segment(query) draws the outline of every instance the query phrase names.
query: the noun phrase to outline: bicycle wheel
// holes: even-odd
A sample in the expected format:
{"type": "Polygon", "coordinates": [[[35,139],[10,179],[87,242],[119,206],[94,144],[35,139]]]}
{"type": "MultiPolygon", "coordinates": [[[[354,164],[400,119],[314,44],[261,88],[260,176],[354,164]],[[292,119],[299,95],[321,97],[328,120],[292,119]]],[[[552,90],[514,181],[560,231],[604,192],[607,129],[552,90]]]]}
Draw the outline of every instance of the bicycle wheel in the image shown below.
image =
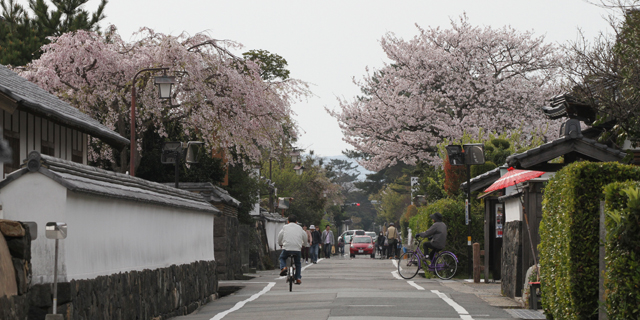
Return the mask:
{"type": "Polygon", "coordinates": [[[435,272],[438,277],[444,280],[451,279],[455,274],[457,270],[457,262],[455,257],[450,253],[446,252],[441,254],[436,258],[435,265],[435,272]]]}
{"type": "Polygon", "coordinates": [[[417,255],[412,252],[405,252],[400,258],[397,262],[398,264],[398,272],[401,277],[405,279],[411,279],[416,276],[420,268],[419,262],[420,260],[417,255]]]}

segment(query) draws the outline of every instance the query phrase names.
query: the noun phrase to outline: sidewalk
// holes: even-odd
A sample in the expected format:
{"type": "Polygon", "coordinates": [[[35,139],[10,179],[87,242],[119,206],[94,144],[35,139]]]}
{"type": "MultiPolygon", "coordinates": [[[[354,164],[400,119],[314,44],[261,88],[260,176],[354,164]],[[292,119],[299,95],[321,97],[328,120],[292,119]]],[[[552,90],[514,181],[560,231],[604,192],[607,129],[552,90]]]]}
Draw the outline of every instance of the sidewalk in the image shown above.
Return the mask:
{"type": "Polygon", "coordinates": [[[460,292],[469,293],[474,294],[492,306],[504,309],[515,318],[522,319],[546,319],[542,310],[523,309],[525,304],[521,301],[507,297],[501,295],[501,283],[499,282],[483,283],[485,282],[475,283],[469,279],[465,280],[460,280],[449,282],[442,282],[443,285],[460,292]]]}

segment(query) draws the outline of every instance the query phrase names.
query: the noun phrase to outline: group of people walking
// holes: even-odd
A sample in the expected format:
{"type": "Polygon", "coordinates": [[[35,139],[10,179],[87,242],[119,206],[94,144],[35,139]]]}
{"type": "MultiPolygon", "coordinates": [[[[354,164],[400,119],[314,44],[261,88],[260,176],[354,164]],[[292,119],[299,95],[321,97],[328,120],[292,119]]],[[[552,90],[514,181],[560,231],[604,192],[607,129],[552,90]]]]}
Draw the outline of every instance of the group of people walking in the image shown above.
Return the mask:
{"type": "MultiPolygon", "coordinates": [[[[287,270],[286,265],[286,260],[290,255],[294,255],[294,261],[296,268],[296,284],[301,284],[301,260],[304,259],[307,265],[310,259],[313,264],[317,263],[319,247],[322,246],[325,258],[330,259],[334,245],[334,234],[328,224],[325,229],[321,234],[313,224],[307,229],[306,225],[301,227],[297,222],[297,217],[294,215],[290,215],[286,224],[278,235],[277,241],[282,249],[280,257],[280,276],[286,275],[287,270]]],[[[440,213],[436,212],[429,217],[434,221],[432,225],[427,231],[417,234],[417,236],[432,239],[423,243],[425,253],[431,248],[430,256],[433,256],[436,251],[443,249],[446,244],[447,230],[446,225],[442,222],[443,217],[440,213]]],[[[389,224],[386,233],[380,232],[376,243],[376,247],[380,248],[382,257],[398,259],[400,255],[401,237],[393,222],[389,224]]]]}
{"type": "Polygon", "coordinates": [[[330,258],[332,252],[331,251],[335,241],[334,239],[334,235],[328,224],[325,229],[321,234],[316,228],[315,225],[310,225],[308,229],[305,224],[302,228],[305,232],[307,236],[307,244],[302,249],[302,258],[307,265],[311,259],[312,264],[317,263],[320,247],[322,247],[322,252],[325,258],[330,258]]]}
{"type": "Polygon", "coordinates": [[[389,227],[387,229],[386,233],[381,231],[378,236],[376,243],[376,247],[379,253],[381,258],[385,258],[389,259],[394,258],[398,258],[401,246],[401,237],[398,231],[395,227],[394,223],[390,223],[389,227]]]}

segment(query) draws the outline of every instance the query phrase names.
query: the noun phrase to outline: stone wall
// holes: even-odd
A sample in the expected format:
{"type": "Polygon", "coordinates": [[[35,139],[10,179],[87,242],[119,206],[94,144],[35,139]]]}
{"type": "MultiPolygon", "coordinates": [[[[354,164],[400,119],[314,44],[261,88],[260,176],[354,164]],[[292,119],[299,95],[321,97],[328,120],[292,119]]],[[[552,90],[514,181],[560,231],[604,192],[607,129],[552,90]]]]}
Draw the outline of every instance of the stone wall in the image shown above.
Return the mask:
{"type": "Polygon", "coordinates": [[[238,241],[240,250],[242,268],[245,273],[254,272],[257,270],[265,270],[267,269],[264,262],[267,256],[268,251],[268,247],[262,239],[263,232],[260,232],[261,222],[256,222],[255,224],[249,225],[240,225],[239,230],[239,234],[238,241]]]}
{"type": "MultiPolygon", "coordinates": [[[[109,320],[138,319],[165,319],[188,314],[215,298],[218,286],[215,261],[199,261],[194,263],[152,270],[135,271],[104,276],[93,279],[58,283],[58,302],[57,313],[62,314],[66,320],[81,319],[109,320]]],[[[44,319],[46,314],[52,312],[51,284],[35,285],[29,293],[29,320],[44,319]]]]}
{"type": "Polygon", "coordinates": [[[505,227],[503,229],[503,236],[501,282],[502,295],[513,298],[522,296],[522,292],[523,278],[521,270],[522,258],[522,246],[521,242],[522,226],[522,221],[511,221],[506,223],[505,227]]]}
{"type": "Polygon", "coordinates": [[[218,263],[216,271],[219,280],[233,280],[242,276],[242,265],[239,246],[239,223],[237,217],[223,214],[222,216],[214,218],[214,251],[215,258],[218,263]]]}

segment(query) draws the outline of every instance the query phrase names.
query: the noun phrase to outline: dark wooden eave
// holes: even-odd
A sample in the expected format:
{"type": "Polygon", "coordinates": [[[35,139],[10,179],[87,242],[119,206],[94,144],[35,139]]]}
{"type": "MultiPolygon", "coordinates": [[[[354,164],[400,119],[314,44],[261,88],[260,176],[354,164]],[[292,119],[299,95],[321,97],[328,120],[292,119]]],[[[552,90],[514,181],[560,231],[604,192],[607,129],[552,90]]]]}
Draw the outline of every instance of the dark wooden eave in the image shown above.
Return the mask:
{"type": "MultiPolygon", "coordinates": [[[[486,189],[489,186],[494,182],[500,178],[500,166],[489,171],[470,179],[471,187],[471,192],[473,192],[486,189]]],[[[467,189],[467,183],[465,182],[461,184],[460,188],[466,193],[467,189]]]]}
{"type": "Polygon", "coordinates": [[[105,126],[95,119],[56,97],[38,86],[15,73],[4,66],[0,64],[0,109],[4,110],[11,114],[18,109],[46,119],[60,125],[88,134],[101,140],[115,147],[121,148],[130,144],[129,139],[124,138],[114,131],[105,126]]]}
{"type": "Polygon", "coordinates": [[[553,141],[519,154],[513,154],[506,159],[507,165],[520,169],[538,170],[547,172],[552,171],[556,171],[571,162],[583,160],[598,162],[621,162],[626,155],[626,153],[599,143],[596,140],[588,139],[581,134],[576,137],[565,136],[553,141]],[[550,163],[548,162],[561,156],[565,157],[564,163],[550,163]]]}
{"type": "MultiPolygon", "coordinates": [[[[583,160],[595,162],[621,162],[627,154],[617,149],[611,148],[594,140],[587,138],[580,133],[577,137],[565,136],[522,153],[512,155],[507,158],[505,166],[509,166],[518,169],[536,170],[547,172],[557,172],[569,163],[583,160]],[[548,163],[552,160],[564,156],[564,163],[548,163]]],[[[496,168],[492,170],[471,179],[471,191],[474,192],[483,189],[487,187],[500,178],[500,168],[496,168]]],[[[467,183],[463,182],[460,187],[465,193],[467,189],[467,183]]]]}

